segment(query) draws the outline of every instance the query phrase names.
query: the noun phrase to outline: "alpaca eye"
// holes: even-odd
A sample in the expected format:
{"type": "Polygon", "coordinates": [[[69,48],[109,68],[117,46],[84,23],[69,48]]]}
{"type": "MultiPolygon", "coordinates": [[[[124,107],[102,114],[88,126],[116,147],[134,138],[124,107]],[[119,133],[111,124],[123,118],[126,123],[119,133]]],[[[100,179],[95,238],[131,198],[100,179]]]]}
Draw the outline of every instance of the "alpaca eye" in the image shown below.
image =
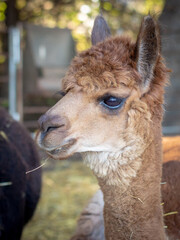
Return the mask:
{"type": "Polygon", "coordinates": [[[121,107],[125,99],[123,98],[119,98],[112,96],[108,96],[106,97],[102,100],[101,101],[101,105],[102,105],[110,109],[117,109],[121,107]]]}

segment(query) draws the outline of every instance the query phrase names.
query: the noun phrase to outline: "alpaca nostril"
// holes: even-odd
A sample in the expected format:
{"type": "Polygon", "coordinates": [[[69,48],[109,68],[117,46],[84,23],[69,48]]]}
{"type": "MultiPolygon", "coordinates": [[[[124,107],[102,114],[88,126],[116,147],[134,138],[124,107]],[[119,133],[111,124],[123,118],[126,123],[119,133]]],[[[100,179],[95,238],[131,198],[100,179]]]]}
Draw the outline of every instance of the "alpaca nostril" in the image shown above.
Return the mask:
{"type": "Polygon", "coordinates": [[[46,133],[54,130],[62,126],[49,126],[48,128],[47,126],[47,130],[46,128],[44,132],[46,132],[46,133]]]}
{"type": "Polygon", "coordinates": [[[60,128],[65,129],[66,127],[65,121],[66,122],[63,118],[62,118],[58,116],[53,116],[45,114],[43,115],[39,118],[38,124],[39,123],[40,130],[44,133],[50,132],[58,128],[60,128]]]}
{"type": "Polygon", "coordinates": [[[54,130],[58,128],[62,128],[65,127],[65,124],[60,124],[62,125],[53,125],[55,126],[51,125],[53,126],[49,125],[51,126],[46,126],[46,129],[44,129],[45,134],[46,133],[54,130]]]}

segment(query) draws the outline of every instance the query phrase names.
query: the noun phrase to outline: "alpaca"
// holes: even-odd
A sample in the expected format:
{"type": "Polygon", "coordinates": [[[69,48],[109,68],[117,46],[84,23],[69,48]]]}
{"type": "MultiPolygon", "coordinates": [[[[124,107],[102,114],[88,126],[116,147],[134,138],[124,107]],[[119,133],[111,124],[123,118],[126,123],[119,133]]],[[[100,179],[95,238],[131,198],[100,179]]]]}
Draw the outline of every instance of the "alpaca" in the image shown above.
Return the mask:
{"type": "MultiPolygon", "coordinates": [[[[164,87],[168,80],[168,70],[164,64],[161,52],[159,28],[155,19],[149,15],[143,19],[136,42],[132,42],[128,37],[121,36],[111,37],[109,29],[103,17],[98,16],[95,21],[91,37],[93,47],[81,53],[73,60],[63,81],[63,90],[66,95],[39,119],[40,130],[37,134],[37,141],[40,147],[46,150],[49,155],[56,159],[64,159],[76,152],[80,152],[85,162],[93,171],[96,176],[104,197],[104,228],[106,240],[122,240],[129,239],[142,240],[147,239],[151,240],[180,239],[180,232],[178,228],[180,223],[179,214],[163,218],[162,195],[164,203],[164,211],[179,211],[178,195],[180,191],[178,184],[180,164],[173,161],[165,163],[163,167],[163,180],[161,180],[162,172],[162,147],[161,126],[163,111],[164,87]],[[167,184],[162,185],[161,181],[167,180],[167,184]],[[173,177],[171,167],[173,166],[173,177]],[[170,177],[166,174],[172,173],[170,177]],[[167,224],[167,228],[163,227],[167,224]]],[[[178,160],[173,158],[169,160],[178,160]]]]}
{"type": "Polygon", "coordinates": [[[33,141],[26,130],[17,122],[15,122],[3,108],[0,108],[0,240],[20,240],[23,228],[23,227],[31,218],[34,212],[40,196],[41,184],[41,171],[37,171],[26,175],[26,171],[34,168],[38,166],[40,162],[38,154],[35,145],[33,141]]]}

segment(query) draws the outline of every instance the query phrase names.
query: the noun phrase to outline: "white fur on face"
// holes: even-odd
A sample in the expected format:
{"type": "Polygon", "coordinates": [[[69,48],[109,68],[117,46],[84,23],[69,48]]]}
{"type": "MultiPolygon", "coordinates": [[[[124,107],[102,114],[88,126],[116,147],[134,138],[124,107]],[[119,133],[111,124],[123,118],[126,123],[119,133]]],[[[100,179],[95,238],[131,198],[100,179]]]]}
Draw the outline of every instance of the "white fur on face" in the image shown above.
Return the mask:
{"type": "Polygon", "coordinates": [[[89,166],[97,177],[106,179],[106,183],[110,185],[116,185],[122,183],[122,185],[124,185],[128,186],[132,177],[136,177],[137,172],[141,165],[141,156],[144,151],[146,147],[145,142],[143,145],[143,141],[141,137],[135,136],[133,143],[131,140],[131,144],[126,146],[119,151],[113,152],[88,152],[81,154],[83,155],[83,159],[86,165],[89,166]]]}

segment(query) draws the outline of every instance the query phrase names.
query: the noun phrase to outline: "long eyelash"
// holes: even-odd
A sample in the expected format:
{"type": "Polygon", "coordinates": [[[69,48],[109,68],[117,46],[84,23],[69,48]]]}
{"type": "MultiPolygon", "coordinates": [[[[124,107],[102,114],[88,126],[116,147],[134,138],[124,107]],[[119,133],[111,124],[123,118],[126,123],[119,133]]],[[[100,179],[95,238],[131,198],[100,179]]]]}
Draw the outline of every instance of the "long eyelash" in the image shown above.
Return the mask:
{"type": "Polygon", "coordinates": [[[57,94],[62,96],[63,98],[66,94],[67,93],[61,90],[60,90],[58,91],[57,91],[55,95],[57,95],[57,94]]]}
{"type": "Polygon", "coordinates": [[[108,94],[106,94],[102,96],[97,99],[98,101],[102,101],[107,98],[110,97],[121,98],[118,96],[116,96],[112,94],[106,93],[108,94]]]}
{"type": "Polygon", "coordinates": [[[104,95],[97,98],[99,99],[96,100],[101,101],[102,101],[106,98],[111,96],[113,95],[107,94],[104,95]]]}

